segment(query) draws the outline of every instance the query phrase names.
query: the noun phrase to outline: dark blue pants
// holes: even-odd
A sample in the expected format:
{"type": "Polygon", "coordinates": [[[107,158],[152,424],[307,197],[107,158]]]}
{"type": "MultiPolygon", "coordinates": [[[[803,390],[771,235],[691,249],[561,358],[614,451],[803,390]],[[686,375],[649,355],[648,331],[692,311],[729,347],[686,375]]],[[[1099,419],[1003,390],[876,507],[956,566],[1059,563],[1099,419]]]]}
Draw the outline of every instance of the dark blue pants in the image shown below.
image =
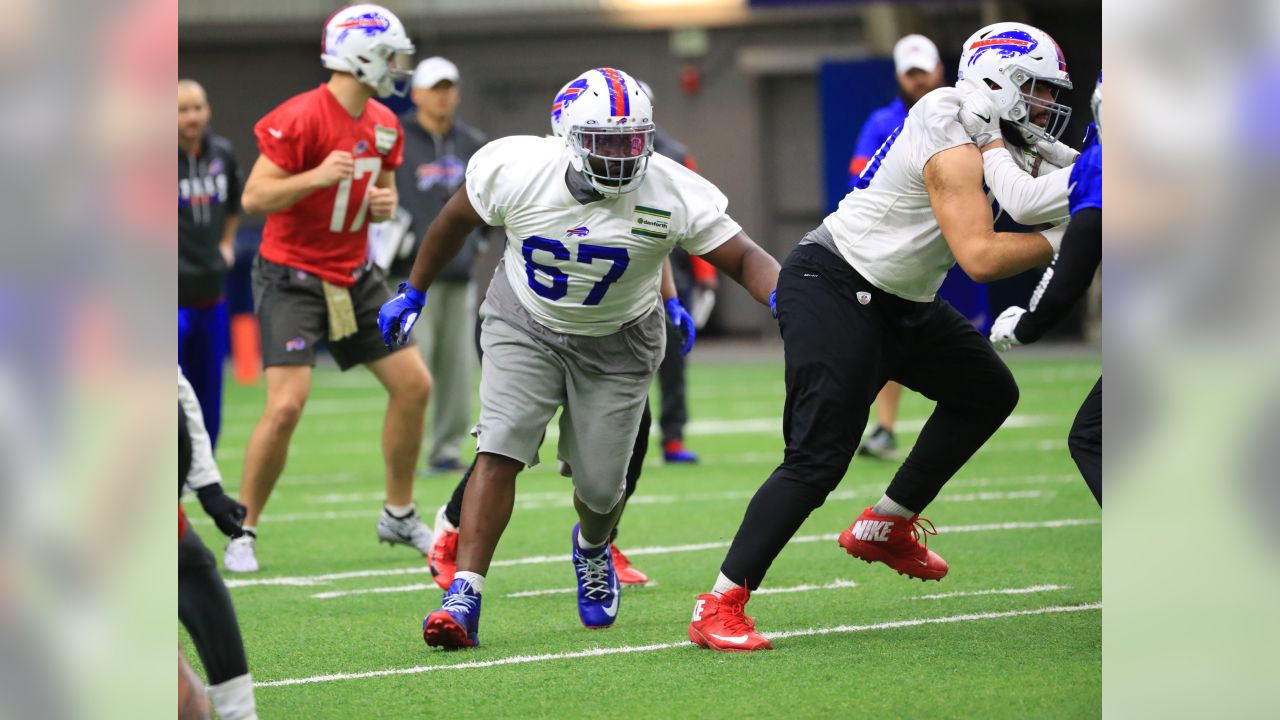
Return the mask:
{"type": "Polygon", "coordinates": [[[222,400],[224,363],[228,348],[228,317],[226,301],[220,301],[215,305],[203,308],[179,307],[178,311],[179,365],[192,386],[201,405],[204,422],[215,451],[219,434],[222,400]]]}

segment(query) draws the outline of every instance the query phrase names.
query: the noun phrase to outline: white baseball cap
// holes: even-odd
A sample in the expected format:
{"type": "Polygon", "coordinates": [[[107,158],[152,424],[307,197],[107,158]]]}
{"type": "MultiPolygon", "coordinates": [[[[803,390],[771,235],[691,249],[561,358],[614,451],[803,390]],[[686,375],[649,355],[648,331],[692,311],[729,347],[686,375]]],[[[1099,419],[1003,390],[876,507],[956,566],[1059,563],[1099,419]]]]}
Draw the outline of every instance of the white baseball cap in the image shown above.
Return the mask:
{"type": "Polygon", "coordinates": [[[455,84],[459,83],[460,77],[457,67],[450,61],[442,57],[435,56],[421,61],[416,67],[412,81],[412,88],[432,88],[441,81],[448,80],[455,84]]]}
{"type": "Polygon", "coordinates": [[[940,62],[939,52],[935,44],[925,36],[918,34],[910,34],[898,40],[894,47],[893,54],[896,74],[900,76],[913,69],[919,69],[932,72],[940,62]]]}

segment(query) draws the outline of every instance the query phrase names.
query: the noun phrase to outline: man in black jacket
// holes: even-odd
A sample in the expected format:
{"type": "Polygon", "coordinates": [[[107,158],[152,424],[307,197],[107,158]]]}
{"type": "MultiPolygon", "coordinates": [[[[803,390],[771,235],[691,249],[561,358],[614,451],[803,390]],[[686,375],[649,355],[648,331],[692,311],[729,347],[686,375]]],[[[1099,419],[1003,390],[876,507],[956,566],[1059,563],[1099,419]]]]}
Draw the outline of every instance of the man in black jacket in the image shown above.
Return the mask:
{"type": "Polygon", "coordinates": [[[195,80],[180,80],[178,84],[178,145],[179,278],[178,289],[179,364],[194,388],[203,412],[204,423],[215,448],[220,426],[223,362],[228,346],[227,311],[223,288],[226,273],[233,261],[235,235],[237,230],[241,183],[233,148],[227,140],[209,131],[210,109],[204,89],[195,80]]]}
{"type": "MultiPolygon", "coordinates": [[[[488,141],[484,134],[455,118],[460,96],[460,77],[455,65],[443,57],[433,57],[422,61],[415,70],[412,86],[415,114],[402,119],[404,130],[404,161],[396,173],[401,205],[411,216],[410,235],[413,241],[404,245],[392,263],[389,274],[393,285],[407,277],[425,231],[462,182],[468,159],[488,141]]],[[[432,302],[418,326],[421,354],[433,376],[430,448],[427,455],[427,467],[434,472],[461,471],[466,467],[461,458],[461,446],[471,425],[474,365],[473,342],[476,311],[472,273],[475,256],[484,247],[485,237],[481,229],[471,235],[466,245],[446,267],[432,286],[432,302]]]]}

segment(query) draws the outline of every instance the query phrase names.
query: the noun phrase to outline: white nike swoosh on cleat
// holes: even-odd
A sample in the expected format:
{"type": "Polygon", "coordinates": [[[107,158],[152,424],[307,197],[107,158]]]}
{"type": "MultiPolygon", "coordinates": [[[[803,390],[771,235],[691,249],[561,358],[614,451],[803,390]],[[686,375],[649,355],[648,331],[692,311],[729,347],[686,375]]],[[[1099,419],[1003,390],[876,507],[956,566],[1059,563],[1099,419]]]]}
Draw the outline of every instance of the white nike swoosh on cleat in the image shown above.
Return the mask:
{"type": "Polygon", "coordinates": [[[620,594],[617,587],[615,587],[613,601],[610,606],[603,608],[605,614],[612,618],[616,616],[619,605],[620,594]]]}
{"type": "Polygon", "coordinates": [[[747,635],[743,635],[727,637],[718,635],[713,633],[708,633],[710,637],[714,638],[721,641],[740,645],[745,643],[748,637],[747,635]]]}

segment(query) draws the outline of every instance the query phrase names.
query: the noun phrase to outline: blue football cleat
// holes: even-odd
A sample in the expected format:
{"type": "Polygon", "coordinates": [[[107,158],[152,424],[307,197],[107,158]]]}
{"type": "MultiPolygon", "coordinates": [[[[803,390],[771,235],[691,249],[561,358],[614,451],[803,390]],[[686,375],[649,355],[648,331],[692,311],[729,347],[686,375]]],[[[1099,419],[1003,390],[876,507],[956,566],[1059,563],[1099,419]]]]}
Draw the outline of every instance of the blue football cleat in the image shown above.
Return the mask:
{"type": "Polygon", "coordinates": [[[663,451],[664,461],[669,464],[694,464],[698,462],[698,456],[694,453],[686,448],[682,440],[670,440],[663,443],[663,451]]]}
{"type": "Polygon", "coordinates": [[[578,611],[583,625],[590,629],[609,628],[614,622],[618,613],[620,598],[620,586],[614,567],[609,544],[590,550],[580,549],[578,545],[579,525],[574,525],[572,537],[572,559],[578,583],[578,611]]]}
{"type": "Polygon", "coordinates": [[[429,646],[455,649],[479,646],[478,625],[481,606],[481,595],[477,592],[463,579],[454,579],[449,588],[444,594],[442,608],[429,614],[423,621],[423,639],[429,646]]]}

